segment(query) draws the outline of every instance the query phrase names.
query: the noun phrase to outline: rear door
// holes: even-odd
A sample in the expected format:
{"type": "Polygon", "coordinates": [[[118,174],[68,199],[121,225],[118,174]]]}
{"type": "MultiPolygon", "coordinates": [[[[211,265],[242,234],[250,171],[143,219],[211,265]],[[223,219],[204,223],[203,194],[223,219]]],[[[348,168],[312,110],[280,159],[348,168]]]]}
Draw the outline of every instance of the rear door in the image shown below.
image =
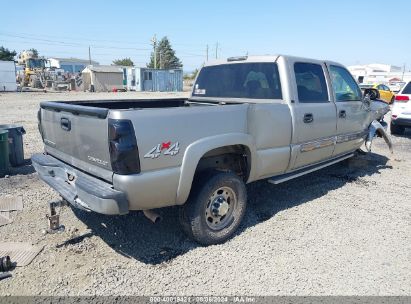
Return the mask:
{"type": "Polygon", "coordinates": [[[42,103],[40,115],[41,123],[41,130],[46,152],[59,159],[71,165],[107,180],[111,181],[112,177],[108,138],[108,122],[106,117],[109,110],[105,109],[62,103],[42,103]]]}
{"type": "Polygon", "coordinates": [[[335,104],[331,102],[329,82],[327,78],[325,63],[317,61],[300,61],[297,59],[289,61],[290,74],[294,85],[294,99],[291,106],[294,121],[293,140],[292,144],[294,153],[296,155],[294,164],[290,168],[295,169],[322,161],[331,157],[334,149],[336,130],[336,109],[335,104]]]}
{"type": "Polygon", "coordinates": [[[369,121],[368,117],[371,112],[367,111],[362,102],[362,93],[359,87],[350,73],[347,69],[340,65],[329,62],[328,66],[333,90],[333,95],[332,97],[335,102],[337,110],[337,136],[336,145],[333,156],[335,156],[356,150],[361,146],[366,135],[367,123],[369,121]]]}

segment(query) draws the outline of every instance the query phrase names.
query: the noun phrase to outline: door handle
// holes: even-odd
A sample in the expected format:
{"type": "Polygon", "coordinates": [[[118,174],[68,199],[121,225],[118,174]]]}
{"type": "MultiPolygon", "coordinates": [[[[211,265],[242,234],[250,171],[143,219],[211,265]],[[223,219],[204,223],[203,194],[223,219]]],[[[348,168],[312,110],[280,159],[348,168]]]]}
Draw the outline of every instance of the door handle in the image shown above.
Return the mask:
{"type": "Polygon", "coordinates": [[[339,118],[346,118],[346,111],[345,110],[341,110],[339,113],[339,118]]]}
{"type": "Polygon", "coordinates": [[[304,123],[310,123],[314,121],[314,118],[312,113],[306,113],[305,115],[304,113],[304,117],[303,119],[304,123]]]}
{"type": "Polygon", "coordinates": [[[67,118],[61,118],[61,128],[66,131],[70,131],[71,129],[71,121],[67,118]]]}

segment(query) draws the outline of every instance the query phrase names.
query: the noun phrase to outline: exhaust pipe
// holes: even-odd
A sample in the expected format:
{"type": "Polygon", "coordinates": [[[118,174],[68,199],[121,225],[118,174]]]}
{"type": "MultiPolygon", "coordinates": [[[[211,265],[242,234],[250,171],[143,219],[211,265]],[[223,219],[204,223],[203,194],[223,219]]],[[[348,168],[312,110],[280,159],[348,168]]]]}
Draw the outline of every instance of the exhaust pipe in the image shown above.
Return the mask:
{"type": "Polygon", "coordinates": [[[143,210],[144,215],[152,222],[155,224],[159,223],[162,219],[160,215],[155,212],[151,210],[143,210]]]}

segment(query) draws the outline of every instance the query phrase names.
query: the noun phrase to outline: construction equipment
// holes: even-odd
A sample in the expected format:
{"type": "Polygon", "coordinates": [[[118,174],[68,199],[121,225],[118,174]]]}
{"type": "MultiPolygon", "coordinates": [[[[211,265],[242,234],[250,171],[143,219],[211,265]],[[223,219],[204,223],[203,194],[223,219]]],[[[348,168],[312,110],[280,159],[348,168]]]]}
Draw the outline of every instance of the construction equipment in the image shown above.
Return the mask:
{"type": "Polygon", "coordinates": [[[33,88],[45,89],[64,90],[69,90],[69,80],[65,77],[63,69],[53,68],[55,67],[50,67],[50,64],[48,60],[42,57],[38,57],[33,51],[29,50],[25,50],[20,53],[18,57],[18,64],[23,67],[23,71],[17,76],[17,80],[20,84],[20,87],[25,87],[29,86],[33,88]]]}
{"type": "Polygon", "coordinates": [[[26,86],[30,86],[33,88],[44,88],[44,84],[43,81],[44,77],[44,73],[46,66],[47,60],[43,58],[39,58],[34,52],[29,50],[25,50],[20,53],[18,57],[18,64],[23,66],[24,70],[23,74],[18,77],[18,81],[21,87],[26,86]]]}

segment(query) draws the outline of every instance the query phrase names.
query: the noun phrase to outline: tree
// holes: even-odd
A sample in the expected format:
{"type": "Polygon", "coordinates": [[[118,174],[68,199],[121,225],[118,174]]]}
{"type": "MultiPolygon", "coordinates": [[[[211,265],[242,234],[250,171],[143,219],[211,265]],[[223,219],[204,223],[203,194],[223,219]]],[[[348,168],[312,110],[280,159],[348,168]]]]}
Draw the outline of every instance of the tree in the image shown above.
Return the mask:
{"type": "Polygon", "coordinates": [[[126,66],[134,66],[134,65],[133,61],[129,58],[125,58],[121,59],[118,59],[113,61],[114,66],[115,65],[126,66]]]}
{"type": "Polygon", "coordinates": [[[172,47],[167,37],[165,35],[159,42],[156,48],[156,66],[154,60],[154,52],[151,53],[150,63],[147,64],[147,67],[152,68],[156,67],[163,69],[169,69],[180,68],[183,66],[179,58],[175,54],[175,52],[172,47]]]}
{"type": "Polygon", "coordinates": [[[8,49],[1,46],[0,49],[0,60],[7,61],[13,61],[15,56],[17,55],[16,51],[11,51],[8,49]]]}
{"type": "Polygon", "coordinates": [[[185,74],[184,77],[185,80],[194,80],[196,77],[199,71],[199,70],[197,67],[193,72],[185,74]]]}
{"type": "Polygon", "coordinates": [[[38,58],[39,56],[39,54],[37,50],[38,49],[32,48],[27,51],[29,51],[33,52],[33,58],[38,58]]]}

